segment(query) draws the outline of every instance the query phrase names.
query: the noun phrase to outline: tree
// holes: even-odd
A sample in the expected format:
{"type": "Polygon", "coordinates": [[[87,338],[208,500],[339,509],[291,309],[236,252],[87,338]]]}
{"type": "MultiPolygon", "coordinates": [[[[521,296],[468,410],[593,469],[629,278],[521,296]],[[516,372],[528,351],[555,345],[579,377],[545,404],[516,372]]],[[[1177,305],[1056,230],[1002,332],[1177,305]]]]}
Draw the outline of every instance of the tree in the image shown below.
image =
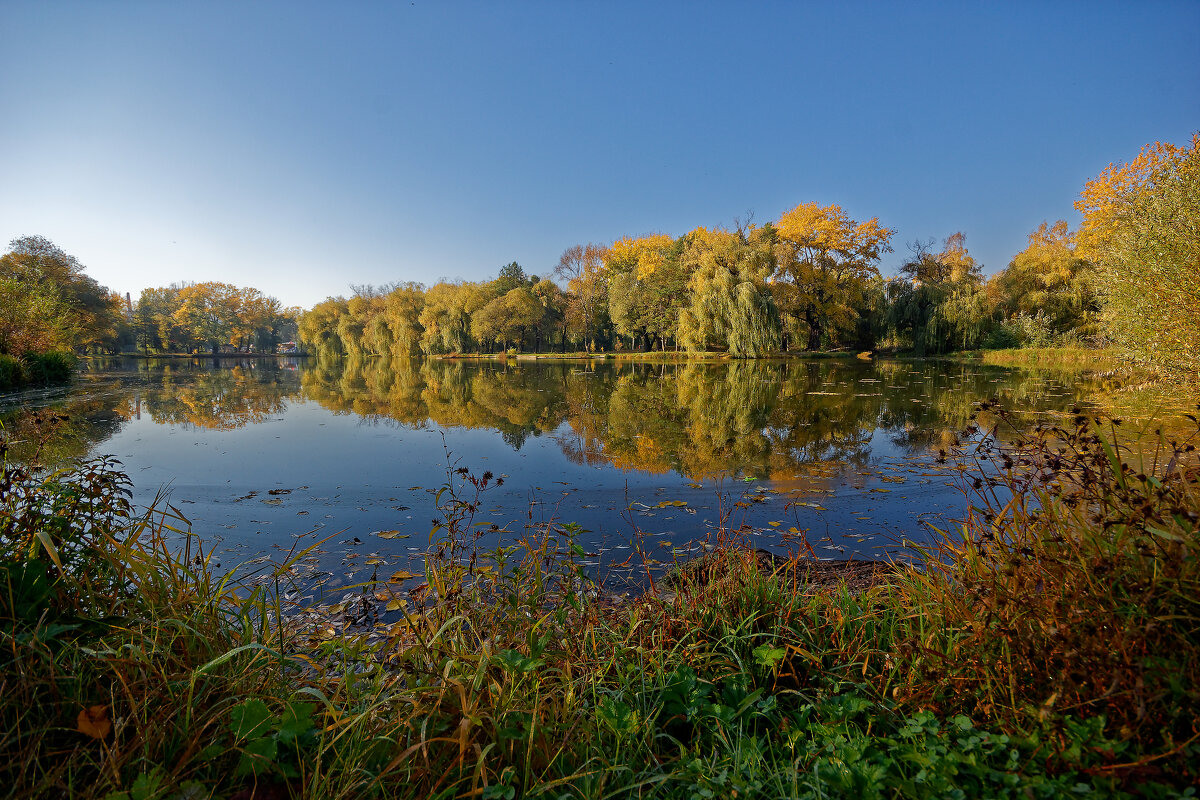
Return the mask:
{"type": "Polygon", "coordinates": [[[993,278],[994,288],[998,296],[999,312],[1006,318],[1022,315],[1039,317],[1054,336],[1077,330],[1084,334],[1094,333],[1098,305],[1093,284],[1093,266],[1080,255],[1076,242],[1065,221],[1059,220],[1051,226],[1044,222],[1029,235],[1026,248],[1015,256],[1006,269],[993,278]]]}
{"type": "Polygon", "coordinates": [[[932,250],[934,240],[923,241],[918,239],[908,245],[912,255],[899,269],[900,274],[911,280],[924,284],[955,283],[966,281],[977,284],[982,281],[981,271],[974,258],[970,256],[965,245],[966,236],[961,232],[956,232],[944,240],[942,250],[935,254],[932,250]]]}
{"type": "Polygon", "coordinates": [[[881,226],[876,218],[860,223],[852,219],[837,205],[824,206],[810,203],[799,205],[783,214],[776,225],[778,232],[776,280],[774,284],[776,301],[781,310],[801,322],[807,330],[807,350],[818,350],[826,337],[836,339],[837,334],[852,327],[855,321],[854,302],[870,279],[879,276],[877,263],[883,253],[891,252],[890,240],[895,231],[881,226]]]}
{"type": "Polygon", "coordinates": [[[1170,372],[1184,374],[1194,380],[1200,378],[1200,134],[1196,134],[1187,148],[1164,144],[1147,145],[1129,165],[1111,166],[1086,186],[1076,207],[1085,215],[1080,233],[1081,247],[1097,263],[1096,281],[1103,304],[1103,324],[1110,337],[1132,354],[1170,372]]]}
{"type": "Polygon", "coordinates": [[[536,282],[536,276],[528,276],[520,265],[514,261],[500,268],[498,277],[494,282],[494,288],[497,295],[503,295],[514,289],[527,287],[536,282]]]}
{"type": "Polygon", "coordinates": [[[608,247],[591,243],[585,245],[576,245],[565,250],[554,272],[558,277],[567,281],[568,298],[565,313],[566,328],[590,350],[595,351],[597,339],[602,333],[607,322],[608,284],[603,269],[608,247]]]}
{"type": "Polygon", "coordinates": [[[645,336],[648,344],[655,339],[665,351],[669,339],[676,339],[679,314],[686,301],[687,273],[680,260],[684,242],[662,234],[634,238],[626,237],[614,243],[606,253],[604,269],[608,278],[609,312],[616,330],[634,341],[639,337],[645,336]]]}
{"type": "Polygon", "coordinates": [[[348,303],[343,297],[328,298],[300,316],[297,334],[307,347],[317,352],[318,356],[325,355],[338,356],[346,352],[338,333],[338,329],[341,318],[348,313],[348,303]]]}
{"type": "Polygon", "coordinates": [[[419,316],[419,322],[423,329],[421,348],[427,354],[461,352],[467,351],[474,343],[471,332],[471,316],[495,297],[491,284],[438,282],[425,293],[425,304],[419,316]]]}
{"type": "Polygon", "coordinates": [[[85,273],[83,265],[48,239],[40,236],[25,236],[10,242],[10,252],[0,257],[0,277],[14,280],[32,289],[36,286],[38,295],[57,297],[60,302],[52,305],[58,313],[66,316],[61,325],[62,330],[73,332],[67,347],[115,349],[124,321],[119,298],[85,273]]]}
{"type": "Polygon", "coordinates": [[[889,284],[886,316],[889,327],[900,337],[911,337],[913,348],[919,354],[936,353],[977,347],[992,329],[992,307],[989,294],[981,290],[982,278],[980,267],[966,249],[965,234],[958,231],[945,239],[940,252],[933,252],[933,240],[916,240],[908,245],[912,256],[899,267],[900,276],[889,284]]]}
{"type": "Polygon", "coordinates": [[[218,352],[221,345],[230,343],[235,334],[244,330],[240,315],[242,311],[242,292],[234,285],[218,282],[206,282],[187,286],[179,291],[179,305],[173,316],[176,323],[187,329],[196,341],[205,343],[214,354],[218,352]]]}
{"type": "Polygon", "coordinates": [[[424,329],[420,322],[420,316],[425,304],[424,287],[417,283],[410,282],[396,285],[386,296],[384,313],[393,337],[394,347],[392,352],[397,355],[412,355],[418,351],[424,329]]]}
{"type": "Polygon", "coordinates": [[[726,348],[733,355],[756,356],[778,348],[780,343],[779,316],[767,282],[775,268],[772,250],[774,230],[751,228],[731,232],[700,227],[688,234],[682,256],[684,270],[690,273],[687,304],[680,313],[679,339],[690,350],[704,350],[713,345],[726,348]]]}
{"type": "Polygon", "coordinates": [[[20,357],[29,354],[71,349],[76,337],[71,308],[59,295],[55,287],[50,285],[30,285],[11,277],[0,277],[0,354],[20,357]]]}

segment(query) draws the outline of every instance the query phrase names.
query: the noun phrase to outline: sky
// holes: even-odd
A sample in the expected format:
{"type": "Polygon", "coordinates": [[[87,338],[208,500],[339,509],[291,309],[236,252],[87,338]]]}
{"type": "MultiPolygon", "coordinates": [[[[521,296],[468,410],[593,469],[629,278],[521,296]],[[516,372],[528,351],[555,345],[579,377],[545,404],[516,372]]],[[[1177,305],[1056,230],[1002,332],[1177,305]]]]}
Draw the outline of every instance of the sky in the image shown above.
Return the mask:
{"type": "Polygon", "coordinates": [[[0,0],[0,246],[22,235],[44,235],[85,264],[88,274],[121,294],[177,282],[216,280],[255,288],[303,308],[362,284],[490,278],[512,260],[545,277],[570,245],[774,219],[799,203],[839,204],[853,219],[877,218],[897,233],[880,269],[892,275],[907,254],[906,243],[964,232],[968,248],[990,274],[1004,267],[1042,220],[1079,223],[1073,204],[1086,181],[1155,140],[1184,144],[1200,126],[1200,2],[947,2],[943,3],[591,2],[77,2],[0,0]]]}

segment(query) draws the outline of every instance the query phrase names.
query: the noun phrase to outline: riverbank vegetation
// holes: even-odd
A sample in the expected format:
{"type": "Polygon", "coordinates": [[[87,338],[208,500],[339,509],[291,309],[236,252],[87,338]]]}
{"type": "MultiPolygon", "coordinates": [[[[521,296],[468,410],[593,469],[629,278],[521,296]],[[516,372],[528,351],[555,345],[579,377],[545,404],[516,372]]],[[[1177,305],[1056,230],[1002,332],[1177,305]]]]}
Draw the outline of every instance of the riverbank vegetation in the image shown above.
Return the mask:
{"type": "Polygon", "coordinates": [[[877,265],[893,249],[895,232],[875,218],[857,222],[838,205],[801,204],[763,225],[740,221],[731,229],[697,228],[679,237],[653,234],[567,248],[554,272],[564,286],[508,263],[493,281],[358,287],[352,298],[330,298],[303,315],[299,335],[315,352],[339,355],[387,355],[565,351],[679,351],[750,356],[823,349],[912,351],[919,355],[981,349],[1112,346],[1119,352],[1174,375],[1196,376],[1200,365],[1195,226],[1200,218],[1200,136],[1184,147],[1157,143],[1127,164],[1113,165],[1086,186],[1077,205],[1085,220],[1077,233],[1061,221],[1041,224],[1005,269],[985,279],[962,234],[907,243],[910,255],[894,278],[884,279],[877,265]]]}
{"type": "Polygon", "coordinates": [[[1005,413],[984,408],[983,446],[963,454],[964,484],[974,507],[960,529],[946,531],[942,548],[898,567],[889,580],[863,591],[813,589],[796,562],[765,570],[753,550],[724,527],[700,567],[648,575],[648,592],[622,602],[581,568],[569,523],[526,528],[499,550],[481,549],[475,524],[495,479],[459,469],[449,475],[421,586],[402,575],[364,586],[359,600],[309,616],[288,604],[289,560],[237,584],[218,576],[209,555],[165,500],[144,514],[129,507],[127,477],[109,460],[49,473],[4,462],[0,543],[0,658],[4,663],[0,774],[15,796],[186,797],[849,797],[1042,796],[1185,797],[1199,778],[1200,594],[1200,496],[1193,438],[1167,441],[1144,462],[1124,463],[1116,422],[1078,415],[1002,444],[989,432],[1004,424],[1005,413]]]}

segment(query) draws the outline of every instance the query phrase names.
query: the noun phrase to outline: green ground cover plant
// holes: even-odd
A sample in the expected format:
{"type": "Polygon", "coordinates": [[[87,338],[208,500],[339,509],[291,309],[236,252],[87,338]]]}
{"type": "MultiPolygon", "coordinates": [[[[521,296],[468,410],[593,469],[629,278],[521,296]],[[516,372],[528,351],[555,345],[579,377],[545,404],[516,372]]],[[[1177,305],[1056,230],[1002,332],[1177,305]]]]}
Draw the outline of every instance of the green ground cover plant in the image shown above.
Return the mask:
{"type": "Polygon", "coordinates": [[[0,781],[18,797],[154,798],[403,797],[1189,797],[1199,777],[1200,577],[1196,562],[1200,501],[1193,440],[1165,437],[1137,458],[1122,444],[1117,423],[1083,415],[1015,437],[998,436],[1007,415],[989,406],[961,454],[971,513],[938,547],[866,591],[814,589],[796,561],[765,570],[751,545],[723,528],[700,568],[646,574],[647,592],[622,600],[586,572],[571,524],[531,525],[494,549],[481,545],[491,526],[478,522],[496,478],[453,469],[442,489],[422,586],[384,580],[361,586],[363,600],[319,613],[288,607],[286,588],[303,550],[240,583],[221,575],[165,497],[143,512],[130,506],[130,480],[110,458],[49,471],[0,461],[0,781]]]}

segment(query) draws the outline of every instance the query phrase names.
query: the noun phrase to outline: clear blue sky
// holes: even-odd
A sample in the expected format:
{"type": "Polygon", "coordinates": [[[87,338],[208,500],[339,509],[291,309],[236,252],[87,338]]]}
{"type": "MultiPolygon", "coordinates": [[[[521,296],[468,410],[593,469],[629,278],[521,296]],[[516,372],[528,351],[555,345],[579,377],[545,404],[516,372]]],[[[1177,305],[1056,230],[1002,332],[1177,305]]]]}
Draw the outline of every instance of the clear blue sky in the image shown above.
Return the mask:
{"type": "Polygon", "coordinates": [[[839,203],[858,220],[875,216],[898,232],[883,271],[895,271],[907,241],[965,231],[969,249],[992,272],[1003,267],[1042,220],[1078,220],[1072,205],[1085,181],[1154,139],[1184,143],[1200,125],[1200,2],[942,3],[298,2],[0,2],[0,245],[24,234],[43,234],[80,259],[97,280],[123,293],[182,280],[219,280],[258,287],[287,303],[307,306],[359,283],[492,277],[501,265],[516,259],[531,273],[547,274],[568,245],[651,232],[681,234],[699,225],[727,225],[750,212],[762,223],[800,202],[839,203]]]}

